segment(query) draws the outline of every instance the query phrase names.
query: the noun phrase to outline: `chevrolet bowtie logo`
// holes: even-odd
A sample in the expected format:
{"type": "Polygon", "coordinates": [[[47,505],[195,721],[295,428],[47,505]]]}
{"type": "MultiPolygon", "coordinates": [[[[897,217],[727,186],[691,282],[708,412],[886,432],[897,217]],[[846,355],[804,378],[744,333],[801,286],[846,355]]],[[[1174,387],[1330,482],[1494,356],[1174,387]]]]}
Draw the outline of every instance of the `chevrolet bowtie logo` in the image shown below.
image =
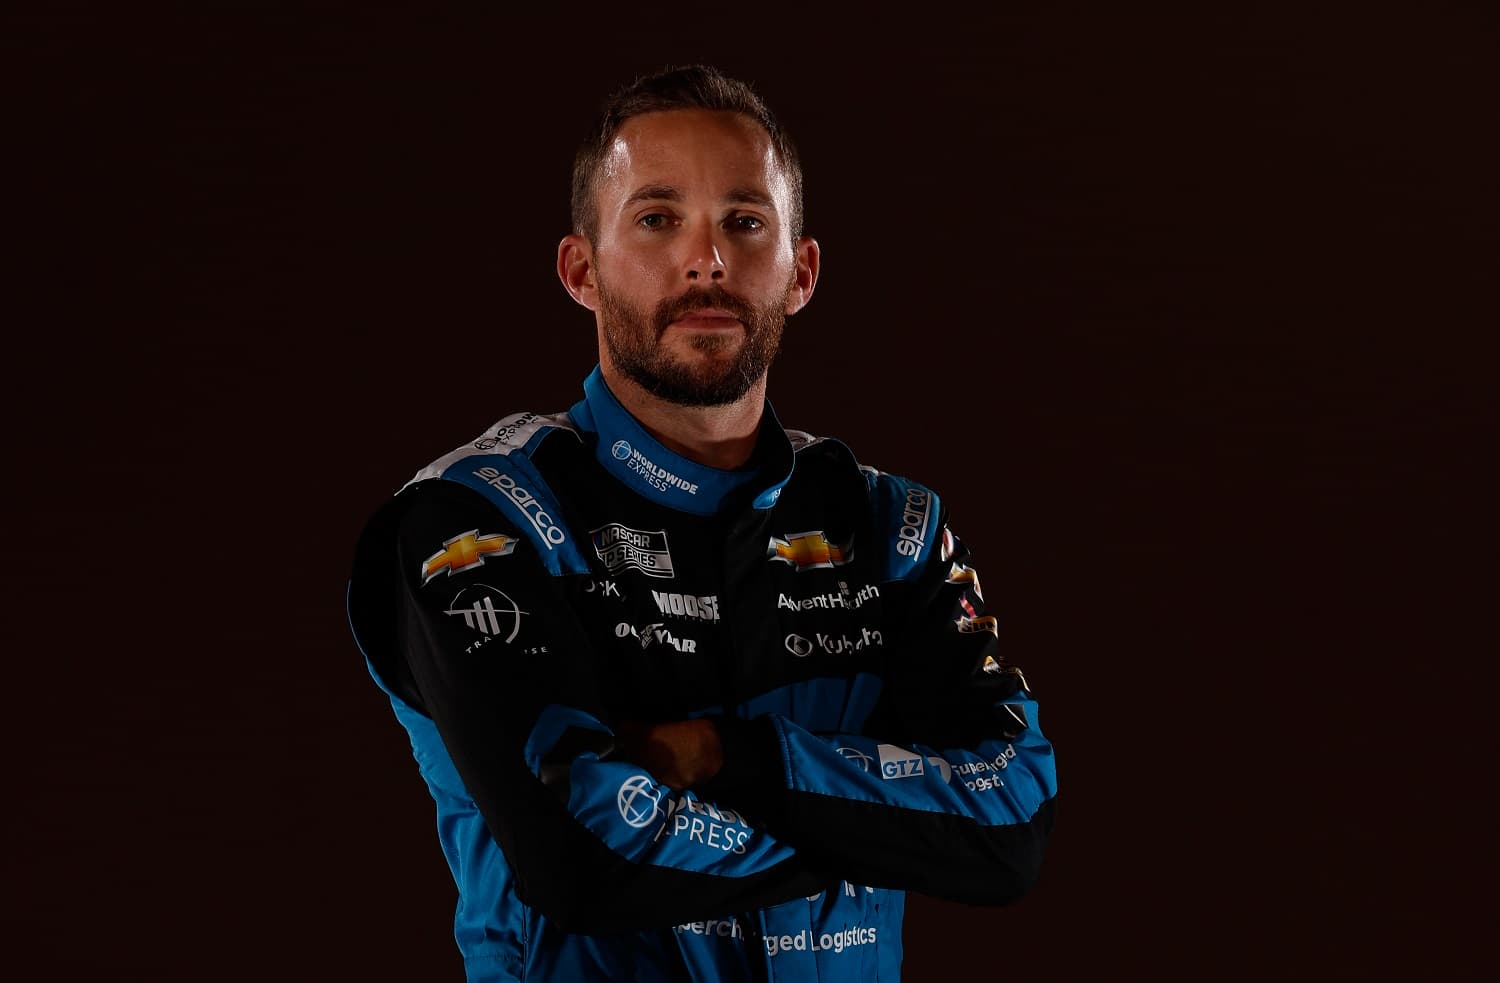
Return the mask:
{"type": "Polygon", "coordinates": [[[515,549],[517,540],[502,534],[478,535],[478,530],[474,529],[444,541],[442,549],[424,561],[421,572],[423,585],[445,570],[451,575],[476,567],[483,563],[486,556],[497,556],[509,554],[515,549]]]}
{"type": "Polygon", "coordinates": [[[953,563],[946,581],[949,584],[968,584],[973,593],[979,600],[984,601],[976,569],[957,563],[953,563]]]}
{"type": "Polygon", "coordinates": [[[822,531],[812,531],[789,536],[785,539],[771,537],[768,546],[768,558],[792,564],[799,570],[826,568],[845,565],[852,560],[852,538],[848,543],[841,545],[830,543],[822,531]]]}

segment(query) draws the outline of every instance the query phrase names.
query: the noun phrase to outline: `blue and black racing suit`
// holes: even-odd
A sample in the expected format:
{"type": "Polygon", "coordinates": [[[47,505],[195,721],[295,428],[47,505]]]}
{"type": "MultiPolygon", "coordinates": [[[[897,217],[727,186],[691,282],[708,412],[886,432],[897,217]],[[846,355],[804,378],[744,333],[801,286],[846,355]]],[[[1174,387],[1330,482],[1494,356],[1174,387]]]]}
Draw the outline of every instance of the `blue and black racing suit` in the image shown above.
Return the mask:
{"type": "Polygon", "coordinates": [[[751,466],[728,472],[689,462],[663,448],[619,405],[596,369],[568,414],[514,416],[423,470],[371,519],[358,545],[349,592],[349,618],[372,675],[389,696],[437,807],[439,837],[459,891],[455,930],[470,979],[897,980],[905,890],[982,905],[1018,899],[1036,880],[1051,824],[1056,784],[1053,756],[1022,673],[1003,653],[977,575],[936,494],[921,485],[858,464],[844,444],[781,429],[768,405],[751,466]],[[612,723],[712,717],[724,746],[724,767],[712,780],[678,794],[617,752],[612,723]]]}

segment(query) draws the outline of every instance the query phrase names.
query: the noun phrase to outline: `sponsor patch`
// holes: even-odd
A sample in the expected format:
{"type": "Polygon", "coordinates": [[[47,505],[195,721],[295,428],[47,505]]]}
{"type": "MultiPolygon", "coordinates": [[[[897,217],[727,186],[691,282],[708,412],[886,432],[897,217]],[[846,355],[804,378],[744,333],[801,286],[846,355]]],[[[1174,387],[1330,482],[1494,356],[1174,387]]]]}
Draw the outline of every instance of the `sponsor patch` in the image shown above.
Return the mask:
{"type": "Polygon", "coordinates": [[[691,654],[696,652],[696,639],[680,638],[675,635],[661,623],[657,623],[644,626],[638,629],[626,621],[616,624],[615,633],[618,638],[635,637],[644,650],[654,644],[669,646],[679,652],[691,654]]]}
{"type": "Polygon", "coordinates": [[[853,559],[853,538],[843,545],[830,542],[823,531],[816,530],[789,535],[785,538],[771,537],[768,544],[767,556],[769,560],[784,562],[795,567],[798,571],[829,568],[846,565],[853,559]]]}
{"type": "MultiPolygon", "coordinates": [[[[950,584],[967,584],[976,598],[983,602],[983,597],[977,572],[974,568],[965,566],[954,562],[945,581],[950,584]]],[[[945,528],[945,540],[950,535],[945,528]]],[[[947,550],[947,555],[951,557],[951,550],[947,550]]]]}
{"type": "Polygon", "coordinates": [[[518,541],[511,537],[501,534],[480,535],[475,528],[444,541],[442,548],[424,561],[421,568],[422,581],[424,585],[445,570],[450,576],[482,565],[486,557],[507,555],[513,552],[518,541]]]}
{"type": "Polygon", "coordinates": [[[860,627],[858,636],[815,632],[811,640],[799,634],[788,634],[784,640],[784,647],[792,654],[800,658],[806,657],[819,650],[826,654],[837,655],[858,652],[868,647],[883,645],[883,635],[879,629],[860,627]]]}
{"type": "Polygon", "coordinates": [[[665,616],[673,616],[709,622],[719,622],[718,595],[702,596],[652,590],[652,596],[661,614],[665,616]]]}
{"type": "Polygon", "coordinates": [[[636,774],[625,779],[617,793],[617,807],[623,821],[632,828],[644,830],[657,825],[651,841],[658,842],[664,838],[682,838],[706,848],[728,853],[746,854],[746,842],[754,830],[734,811],[683,794],[674,796],[664,787],[658,788],[648,775],[636,774]]]}
{"type": "Polygon", "coordinates": [[[623,820],[633,828],[645,828],[653,823],[661,814],[660,802],[663,790],[659,789],[649,776],[639,774],[631,776],[624,781],[617,792],[617,807],[623,820]]]}
{"type": "Polygon", "coordinates": [[[898,530],[896,547],[897,553],[917,561],[926,545],[925,535],[931,517],[932,497],[930,492],[920,487],[913,486],[907,489],[901,520],[902,524],[898,530]]]}
{"type": "MultiPolygon", "coordinates": [[[[520,630],[522,616],[527,614],[505,592],[487,585],[477,584],[463,588],[452,600],[444,613],[451,617],[461,618],[467,627],[483,636],[466,650],[471,651],[497,638],[508,644],[515,640],[520,630]]],[[[544,647],[535,651],[545,651],[544,647]]]]}
{"type": "Polygon", "coordinates": [[[584,593],[597,593],[602,597],[613,597],[623,600],[618,583],[608,579],[601,580],[591,579],[585,584],[584,593]]]}
{"type": "Polygon", "coordinates": [[[878,586],[871,584],[863,586],[857,591],[851,591],[847,583],[841,580],[839,584],[840,589],[838,593],[831,592],[799,599],[790,597],[782,592],[778,596],[777,608],[796,611],[841,609],[846,610],[858,609],[873,598],[877,598],[881,595],[878,586]]]}
{"type": "Polygon", "coordinates": [[[878,744],[878,750],[881,778],[888,780],[901,779],[923,775],[925,771],[925,760],[923,756],[911,750],[890,744],[878,744]]]}
{"type": "Polygon", "coordinates": [[[658,465],[624,439],[618,439],[611,446],[611,455],[617,460],[625,463],[629,469],[639,475],[645,483],[659,491],[678,489],[690,495],[698,495],[699,484],[682,478],[669,470],[658,465]]]}
{"type": "Polygon", "coordinates": [[[1004,787],[1005,783],[999,776],[1018,755],[1013,744],[1009,744],[990,761],[982,760],[963,762],[951,766],[952,772],[958,775],[964,787],[970,791],[986,791],[997,790],[1004,787]]]}
{"type": "Polygon", "coordinates": [[[591,531],[591,538],[595,552],[610,574],[617,575],[626,570],[636,570],[648,576],[669,579],[673,576],[673,564],[664,530],[650,531],[635,530],[617,523],[612,523],[591,531]]]}
{"type": "Polygon", "coordinates": [[[804,929],[795,934],[767,935],[763,939],[768,957],[774,957],[787,952],[809,952],[831,951],[836,955],[858,946],[875,944],[878,939],[878,927],[868,927],[856,925],[835,932],[818,934],[811,930],[804,929]]]}
{"type": "Polygon", "coordinates": [[[977,617],[961,616],[954,623],[960,633],[975,633],[988,632],[998,637],[998,631],[996,618],[992,616],[983,616],[977,617]]]}
{"type": "Polygon", "coordinates": [[[475,448],[479,450],[490,450],[501,444],[511,445],[512,441],[520,429],[530,424],[538,418],[538,414],[529,412],[520,415],[509,423],[499,426],[494,434],[482,438],[474,442],[475,448]]]}
{"type": "Polygon", "coordinates": [[[512,476],[489,466],[482,466],[472,472],[473,476],[478,478],[497,490],[522,515],[538,534],[544,546],[549,552],[566,541],[566,535],[561,527],[557,525],[545,511],[540,501],[529,491],[518,484],[512,476]]]}

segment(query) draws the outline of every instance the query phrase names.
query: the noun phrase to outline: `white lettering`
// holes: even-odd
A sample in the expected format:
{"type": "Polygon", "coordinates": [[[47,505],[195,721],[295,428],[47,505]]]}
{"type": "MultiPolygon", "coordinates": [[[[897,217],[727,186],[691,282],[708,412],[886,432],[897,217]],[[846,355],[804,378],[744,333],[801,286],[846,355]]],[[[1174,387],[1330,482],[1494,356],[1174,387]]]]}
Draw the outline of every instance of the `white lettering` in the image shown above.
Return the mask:
{"type": "Polygon", "coordinates": [[[471,473],[498,490],[518,509],[542,538],[545,546],[549,551],[566,541],[566,536],[561,527],[553,523],[549,515],[543,510],[539,501],[527,490],[519,486],[511,476],[486,465],[471,473]]]}
{"type": "Polygon", "coordinates": [[[702,621],[715,622],[719,620],[718,600],[717,595],[699,596],[652,590],[652,596],[660,612],[664,615],[672,615],[691,618],[702,621]]]}

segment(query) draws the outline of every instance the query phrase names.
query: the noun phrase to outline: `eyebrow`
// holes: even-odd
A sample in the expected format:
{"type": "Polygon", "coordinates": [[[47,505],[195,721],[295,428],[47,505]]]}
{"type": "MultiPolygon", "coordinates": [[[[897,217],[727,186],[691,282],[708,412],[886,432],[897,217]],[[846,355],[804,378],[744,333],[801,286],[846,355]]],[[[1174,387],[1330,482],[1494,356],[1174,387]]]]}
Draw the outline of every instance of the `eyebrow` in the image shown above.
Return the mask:
{"type": "MultiPolygon", "coordinates": [[[[683,193],[674,186],[658,184],[641,186],[630,194],[621,205],[623,209],[643,201],[657,200],[677,202],[683,200],[683,193]]],[[[772,211],[776,210],[775,202],[764,192],[749,187],[737,187],[729,190],[724,196],[726,201],[736,204],[750,204],[772,211]]]]}

